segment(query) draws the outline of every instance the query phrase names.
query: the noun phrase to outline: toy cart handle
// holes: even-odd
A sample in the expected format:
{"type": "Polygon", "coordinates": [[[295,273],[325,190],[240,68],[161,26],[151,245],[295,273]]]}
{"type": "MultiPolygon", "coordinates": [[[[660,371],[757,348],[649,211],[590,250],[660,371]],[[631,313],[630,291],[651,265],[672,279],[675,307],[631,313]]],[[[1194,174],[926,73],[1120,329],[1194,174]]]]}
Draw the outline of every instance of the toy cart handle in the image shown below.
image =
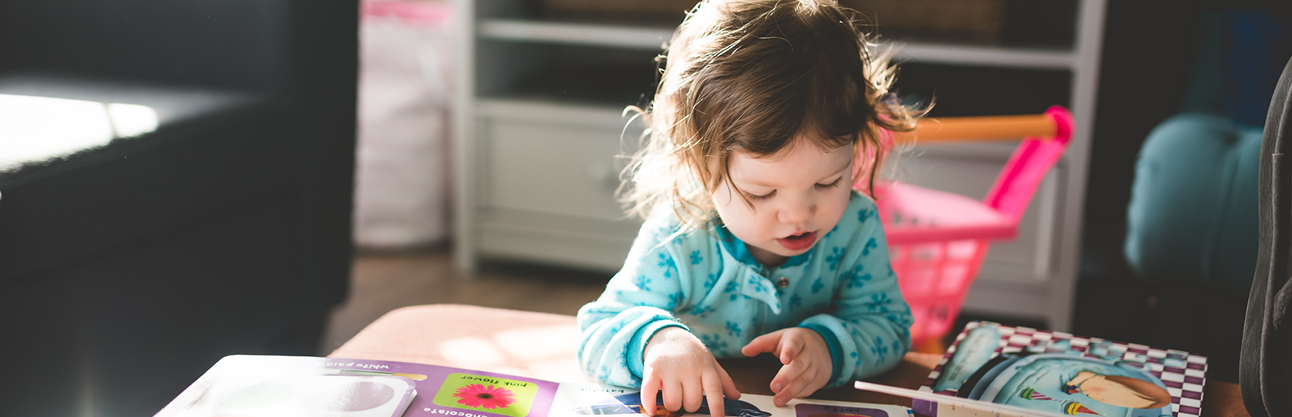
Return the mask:
{"type": "Polygon", "coordinates": [[[1039,185],[1053,166],[1061,159],[1071,138],[1073,126],[1072,116],[1068,110],[1059,106],[1053,106],[1043,115],[1051,120],[1056,130],[1051,140],[1044,140],[1039,136],[1029,136],[1020,143],[996,179],[992,188],[982,202],[994,208],[1016,224],[1020,220],[1039,185]]]}
{"type": "Polygon", "coordinates": [[[1016,226],[1024,213],[1037,188],[1048,172],[1061,158],[1072,135],[1073,121],[1070,112],[1061,106],[1053,106],[1041,115],[970,117],[931,119],[921,122],[915,131],[893,135],[895,142],[943,142],[973,140],[1022,140],[996,179],[991,189],[982,202],[997,211],[1009,222],[1016,226]]]}
{"type": "Polygon", "coordinates": [[[930,118],[922,120],[912,132],[893,132],[893,140],[897,143],[911,144],[918,143],[961,141],[1017,140],[1022,138],[1033,137],[1040,139],[1056,138],[1065,141],[1071,136],[1071,122],[1062,120],[1062,116],[1055,115],[1056,107],[1043,114],[1027,115],[930,118]]]}

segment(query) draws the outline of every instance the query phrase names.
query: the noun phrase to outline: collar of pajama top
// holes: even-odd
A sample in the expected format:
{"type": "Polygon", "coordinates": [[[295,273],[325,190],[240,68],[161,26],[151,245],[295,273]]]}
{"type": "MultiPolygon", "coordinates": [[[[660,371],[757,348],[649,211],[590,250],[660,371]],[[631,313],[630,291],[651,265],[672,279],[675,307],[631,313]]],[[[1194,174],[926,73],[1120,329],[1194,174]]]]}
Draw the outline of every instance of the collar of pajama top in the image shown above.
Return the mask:
{"type": "Polygon", "coordinates": [[[780,266],[773,268],[766,267],[756,260],[750,251],[746,243],[736,238],[723,224],[717,227],[718,233],[718,239],[725,255],[730,256],[738,265],[736,269],[748,271],[748,278],[744,289],[753,291],[741,291],[746,295],[763,302],[776,314],[781,314],[782,308],[779,297],[782,291],[777,284],[783,279],[788,283],[793,284],[793,279],[785,275],[801,275],[801,266],[811,259],[812,255],[816,250],[816,244],[807,252],[789,258],[780,266]]]}
{"type": "MultiPolygon", "coordinates": [[[[839,276],[847,271],[836,270],[845,249],[865,221],[842,221],[807,252],[792,257],[779,267],[769,269],[755,260],[744,242],[734,237],[725,227],[718,226],[715,233],[695,233],[720,254],[722,264],[716,265],[717,275],[705,280],[698,276],[693,279],[690,294],[702,296],[698,302],[691,303],[690,307],[673,313],[719,357],[741,357],[740,348],[757,336],[788,327],[798,326],[803,320],[829,310],[839,276]]],[[[854,213],[863,209],[867,199],[854,192],[846,213],[854,213]]],[[[683,248],[687,253],[695,248],[683,248]]],[[[877,217],[868,220],[878,221],[877,217]]]]}

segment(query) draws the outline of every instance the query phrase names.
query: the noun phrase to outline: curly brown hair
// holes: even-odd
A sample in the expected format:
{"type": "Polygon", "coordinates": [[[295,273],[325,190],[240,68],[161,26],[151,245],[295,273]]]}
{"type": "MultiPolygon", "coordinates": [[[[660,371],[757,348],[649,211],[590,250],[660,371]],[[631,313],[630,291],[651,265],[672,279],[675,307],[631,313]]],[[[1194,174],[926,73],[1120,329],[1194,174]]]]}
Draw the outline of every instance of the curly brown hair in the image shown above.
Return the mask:
{"type": "Polygon", "coordinates": [[[714,218],[711,193],[724,181],[730,186],[729,163],[731,153],[739,151],[756,158],[774,156],[800,136],[826,151],[852,145],[857,156],[854,166],[854,188],[869,192],[888,145],[882,130],[910,131],[924,111],[904,107],[889,91],[897,70],[889,64],[890,51],[869,44],[861,15],[830,0],[705,0],[697,4],[677,30],[661,59],[665,67],[653,103],[644,116],[651,126],[645,142],[625,171],[626,180],[621,191],[631,213],[646,218],[658,207],[669,206],[685,225],[702,229],[714,218]]]}

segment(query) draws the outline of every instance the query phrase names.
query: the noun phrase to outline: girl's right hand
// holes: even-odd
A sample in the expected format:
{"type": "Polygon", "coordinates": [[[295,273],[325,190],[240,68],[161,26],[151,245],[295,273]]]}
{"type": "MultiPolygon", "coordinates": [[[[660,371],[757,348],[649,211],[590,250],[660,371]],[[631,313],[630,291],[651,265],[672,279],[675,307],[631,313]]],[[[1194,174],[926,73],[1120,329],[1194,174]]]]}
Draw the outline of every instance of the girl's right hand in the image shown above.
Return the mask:
{"type": "Polygon", "coordinates": [[[664,407],[674,412],[684,409],[691,414],[700,408],[702,400],[707,399],[712,417],[724,417],[724,397],[737,399],[741,396],[730,377],[700,340],[683,328],[674,326],[658,330],[651,338],[644,350],[644,372],[641,393],[643,409],[648,415],[656,415],[657,392],[662,392],[664,407]]]}

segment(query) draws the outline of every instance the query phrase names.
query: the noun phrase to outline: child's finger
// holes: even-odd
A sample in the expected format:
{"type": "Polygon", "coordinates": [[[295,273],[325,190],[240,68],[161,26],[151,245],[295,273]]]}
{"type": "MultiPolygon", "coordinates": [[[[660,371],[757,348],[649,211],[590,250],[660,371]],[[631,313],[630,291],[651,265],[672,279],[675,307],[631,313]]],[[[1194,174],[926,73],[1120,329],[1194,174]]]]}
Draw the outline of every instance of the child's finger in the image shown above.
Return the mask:
{"type": "Polygon", "coordinates": [[[811,355],[802,355],[791,363],[783,367],[773,379],[774,403],[778,405],[783,405],[791,399],[796,397],[805,391],[810,383],[814,380],[815,374],[819,367],[814,367],[811,355]]]}
{"type": "Polygon", "coordinates": [[[722,386],[722,391],[726,398],[737,399],[741,398],[741,394],[736,387],[733,380],[721,365],[715,364],[715,366],[719,372],[720,379],[722,386]]]}
{"type": "Polygon", "coordinates": [[[765,352],[770,352],[774,349],[774,345],[768,342],[767,335],[763,335],[755,338],[748,344],[741,349],[742,354],[748,357],[753,357],[765,352]]]}
{"type": "Polygon", "coordinates": [[[802,356],[794,361],[782,366],[770,383],[770,387],[773,393],[780,395],[792,382],[800,378],[805,371],[809,368],[810,362],[810,357],[802,356]]]}
{"type": "Polygon", "coordinates": [[[748,357],[753,357],[765,352],[770,352],[779,356],[777,350],[785,330],[781,330],[756,337],[748,344],[742,348],[742,354],[748,357]]]}
{"type": "Polygon", "coordinates": [[[793,398],[797,397],[806,390],[812,379],[811,372],[806,372],[798,375],[798,377],[790,381],[786,387],[774,396],[773,401],[777,406],[782,406],[789,402],[793,398]]]}
{"type": "Polygon", "coordinates": [[[706,393],[703,381],[703,375],[695,379],[689,379],[683,382],[682,387],[682,406],[686,413],[693,413],[697,411],[703,403],[706,393]]]}
{"type": "Polygon", "coordinates": [[[725,412],[724,407],[723,384],[719,375],[715,372],[705,372],[702,378],[702,384],[705,397],[707,400],[709,410],[712,417],[723,417],[725,412]]]}
{"type": "Polygon", "coordinates": [[[644,414],[649,415],[654,415],[656,411],[656,400],[660,387],[660,383],[659,379],[654,377],[648,367],[646,374],[643,380],[642,388],[640,393],[642,402],[641,402],[644,414]]]}
{"type": "Polygon", "coordinates": [[[778,357],[783,365],[789,365],[794,359],[805,347],[805,342],[802,338],[790,333],[780,339],[778,357]]]}
{"type": "Polygon", "coordinates": [[[683,387],[681,383],[674,378],[673,380],[663,382],[663,399],[664,407],[670,411],[678,411],[682,409],[683,387]]]}

